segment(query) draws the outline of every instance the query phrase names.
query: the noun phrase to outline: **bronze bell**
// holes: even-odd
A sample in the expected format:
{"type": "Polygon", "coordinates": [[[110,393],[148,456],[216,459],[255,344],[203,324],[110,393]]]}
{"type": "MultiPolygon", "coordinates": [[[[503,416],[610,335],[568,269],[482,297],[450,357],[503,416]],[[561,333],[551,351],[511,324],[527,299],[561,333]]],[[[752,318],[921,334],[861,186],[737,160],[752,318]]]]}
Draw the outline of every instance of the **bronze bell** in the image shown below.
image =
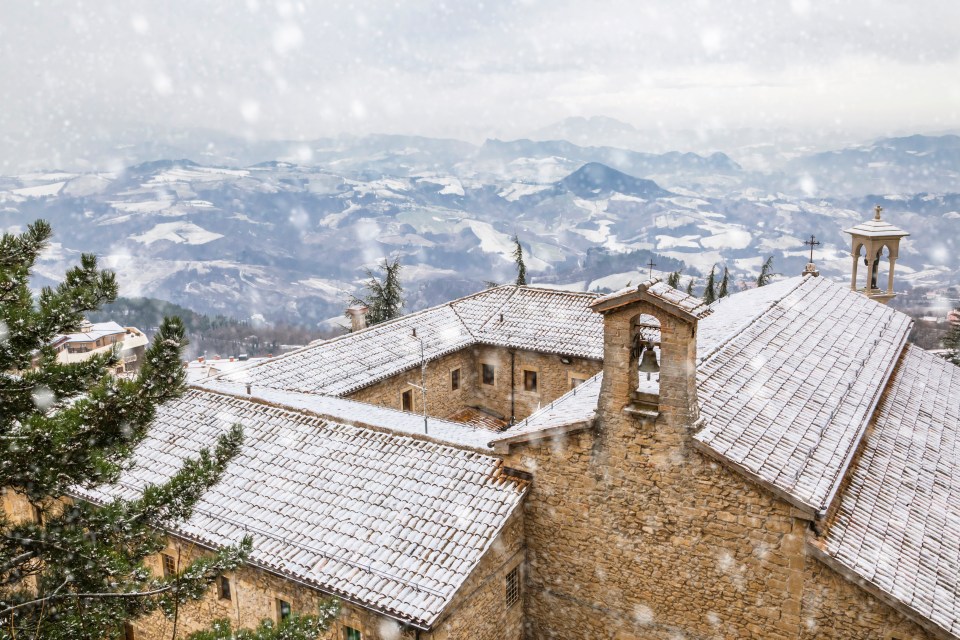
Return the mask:
{"type": "Polygon", "coordinates": [[[648,342],[645,347],[638,369],[641,372],[647,373],[647,380],[650,380],[650,373],[658,373],[660,369],[654,350],[654,346],[652,342],[648,342]]]}

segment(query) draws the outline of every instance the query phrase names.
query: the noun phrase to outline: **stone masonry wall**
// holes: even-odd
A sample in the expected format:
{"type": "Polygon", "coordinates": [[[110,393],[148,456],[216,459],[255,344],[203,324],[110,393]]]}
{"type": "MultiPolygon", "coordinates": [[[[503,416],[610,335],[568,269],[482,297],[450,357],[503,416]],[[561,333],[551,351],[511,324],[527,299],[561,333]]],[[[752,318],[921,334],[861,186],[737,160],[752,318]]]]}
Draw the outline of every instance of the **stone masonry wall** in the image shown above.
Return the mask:
{"type": "Polygon", "coordinates": [[[813,557],[807,559],[807,577],[802,609],[803,624],[799,638],[803,640],[825,639],[860,640],[932,640],[934,636],[886,603],[878,600],[865,591],[813,557]]]}
{"type": "Polygon", "coordinates": [[[429,638],[433,640],[521,640],[523,636],[523,594],[522,583],[524,552],[523,513],[518,510],[510,519],[473,574],[463,585],[429,638]],[[519,567],[521,578],[520,601],[508,608],[506,601],[506,579],[508,572],[519,567]]]}
{"type": "MultiPolygon", "coordinates": [[[[491,410],[508,420],[510,416],[510,351],[505,348],[478,345],[461,350],[427,363],[426,371],[427,403],[427,415],[443,418],[467,406],[478,406],[491,410]],[[483,363],[495,365],[495,380],[493,385],[482,384],[480,367],[483,363]],[[460,368],[461,384],[459,391],[451,390],[450,371],[460,368]]],[[[517,350],[514,357],[514,398],[516,419],[521,420],[535,411],[537,407],[548,404],[570,390],[572,376],[583,381],[601,371],[601,361],[569,357],[570,364],[563,364],[560,356],[517,350]],[[534,392],[524,391],[524,370],[537,371],[538,390],[534,392]]],[[[420,385],[420,369],[416,368],[398,374],[348,395],[350,399],[393,408],[401,408],[401,392],[412,388],[414,412],[421,412],[421,393],[409,383],[420,385]]]]}

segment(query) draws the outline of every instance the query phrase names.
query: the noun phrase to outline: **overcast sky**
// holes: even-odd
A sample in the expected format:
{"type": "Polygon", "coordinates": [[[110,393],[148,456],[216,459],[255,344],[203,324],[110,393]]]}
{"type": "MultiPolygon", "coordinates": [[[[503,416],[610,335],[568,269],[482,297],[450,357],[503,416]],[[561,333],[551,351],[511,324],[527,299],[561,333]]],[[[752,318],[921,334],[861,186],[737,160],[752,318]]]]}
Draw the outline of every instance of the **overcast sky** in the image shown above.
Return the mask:
{"type": "Polygon", "coordinates": [[[960,3],[956,0],[757,0],[694,1],[672,0],[588,0],[447,1],[269,2],[262,0],[87,0],[0,0],[0,139],[17,140],[26,135],[54,141],[68,130],[110,132],[144,122],[164,128],[205,127],[258,137],[309,138],[340,133],[395,132],[468,138],[519,136],[568,116],[608,115],[641,127],[779,127],[847,129],[866,135],[960,129],[960,3]]]}

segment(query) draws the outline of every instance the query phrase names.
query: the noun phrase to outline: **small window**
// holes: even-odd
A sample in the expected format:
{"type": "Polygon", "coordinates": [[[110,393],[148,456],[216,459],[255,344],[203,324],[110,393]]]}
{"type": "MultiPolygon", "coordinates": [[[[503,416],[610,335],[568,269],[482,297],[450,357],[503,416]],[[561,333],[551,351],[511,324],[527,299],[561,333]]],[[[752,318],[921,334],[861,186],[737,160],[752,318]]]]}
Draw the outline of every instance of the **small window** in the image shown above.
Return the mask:
{"type": "Polygon", "coordinates": [[[286,601],[281,599],[277,599],[277,611],[278,621],[281,622],[285,621],[289,619],[291,615],[291,607],[290,603],[286,601]]]}
{"type": "Polygon", "coordinates": [[[32,505],[34,522],[40,525],[42,525],[44,521],[43,515],[43,511],[41,507],[37,505],[32,505]]]}
{"type": "Polygon", "coordinates": [[[220,576],[218,582],[218,586],[219,598],[222,600],[231,600],[231,589],[230,582],[228,578],[224,576],[220,576]]]}
{"type": "Polygon", "coordinates": [[[406,390],[401,393],[401,409],[404,411],[413,411],[413,390],[406,390]]]}
{"type": "Polygon", "coordinates": [[[362,635],[360,631],[347,625],[344,629],[344,640],[362,640],[362,635]]]}
{"type": "Polygon", "coordinates": [[[135,640],[135,632],[133,626],[129,623],[124,623],[123,628],[123,634],[124,640],[135,640]]]}
{"type": "Polygon", "coordinates": [[[523,374],[524,386],[524,390],[530,392],[538,392],[538,375],[537,371],[528,370],[524,370],[523,374]]]}
{"type": "Polygon", "coordinates": [[[496,369],[494,365],[485,363],[481,365],[482,369],[482,383],[485,385],[495,385],[495,373],[496,369]]]}
{"type": "Polygon", "coordinates": [[[459,368],[458,368],[451,371],[451,390],[456,391],[460,389],[460,378],[461,372],[459,368]]]}
{"type": "Polygon", "coordinates": [[[163,577],[168,578],[174,576],[176,573],[176,563],[173,557],[167,554],[161,554],[162,561],[163,577]]]}
{"type": "Polygon", "coordinates": [[[519,566],[513,569],[506,575],[505,590],[506,607],[511,607],[519,601],[520,594],[519,571],[519,566]]]}
{"type": "Polygon", "coordinates": [[[570,390],[575,388],[587,380],[584,378],[575,376],[571,376],[569,380],[570,380],[570,390]]]}

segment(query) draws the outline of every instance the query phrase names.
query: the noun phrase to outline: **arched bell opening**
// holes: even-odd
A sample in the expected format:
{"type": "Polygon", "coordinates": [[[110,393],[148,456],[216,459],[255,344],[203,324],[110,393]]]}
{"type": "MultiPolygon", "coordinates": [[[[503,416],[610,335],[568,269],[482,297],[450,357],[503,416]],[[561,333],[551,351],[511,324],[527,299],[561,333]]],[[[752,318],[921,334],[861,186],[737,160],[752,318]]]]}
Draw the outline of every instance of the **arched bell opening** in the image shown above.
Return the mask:
{"type": "Polygon", "coordinates": [[[875,277],[872,283],[872,289],[886,291],[888,288],[888,283],[892,281],[891,275],[892,271],[891,254],[889,247],[885,245],[881,245],[876,254],[874,265],[874,273],[875,277]]]}
{"type": "Polygon", "coordinates": [[[871,279],[871,262],[868,256],[865,244],[859,244],[855,252],[856,256],[854,263],[855,290],[864,291],[868,290],[871,279]]]}
{"type": "Polygon", "coordinates": [[[639,314],[631,320],[631,336],[630,379],[633,386],[631,393],[632,399],[635,403],[646,404],[656,406],[659,401],[660,369],[661,358],[660,349],[660,322],[656,317],[646,314],[639,314]]]}

